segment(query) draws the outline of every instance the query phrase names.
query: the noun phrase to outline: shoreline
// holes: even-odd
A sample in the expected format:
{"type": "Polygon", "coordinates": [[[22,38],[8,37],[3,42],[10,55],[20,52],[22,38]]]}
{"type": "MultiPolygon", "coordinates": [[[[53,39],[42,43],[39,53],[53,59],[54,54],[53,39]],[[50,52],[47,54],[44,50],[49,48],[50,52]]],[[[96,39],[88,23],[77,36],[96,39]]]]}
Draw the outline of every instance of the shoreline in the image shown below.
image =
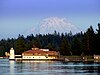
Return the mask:
{"type": "MultiPolygon", "coordinates": [[[[50,59],[46,60],[48,59],[25,59],[27,60],[20,58],[15,58],[16,63],[18,61],[58,61],[71,62],[100,62],[100,59],[95,59],[94,56],[61,56],[60,58],[56,59],[48,60],[50,59]]],[[[4,58],[8,59],[10,58],[6,57],[0,57],[0,59],[6,59],[4,58]]],[[[9,60],[9,61],[10,61],[11,60],[9,60]]]]}

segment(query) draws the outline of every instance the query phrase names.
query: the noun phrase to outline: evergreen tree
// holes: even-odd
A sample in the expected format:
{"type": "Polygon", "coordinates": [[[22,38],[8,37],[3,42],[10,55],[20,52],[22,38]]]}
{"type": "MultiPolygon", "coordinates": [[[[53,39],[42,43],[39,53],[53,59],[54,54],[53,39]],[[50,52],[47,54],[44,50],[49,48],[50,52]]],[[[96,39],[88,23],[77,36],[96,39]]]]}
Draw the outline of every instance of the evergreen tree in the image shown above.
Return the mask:
{"type": "Polygon", "coordinates": [[[49,42],[46,48],[52,51],[53,50],[55,50],[53,45],[50,43],[49,42]]]}
{"type": "Polygon", "coordinates": [[[100,54],[100,23],[98,23],[98,29],[96,29],[97,33],[95,36],[95,41],[94,43],[95,47],[95,54],[100,54]]]}
{"type": "Polygon", "coordinates": [[[88,55],[93,55],[94,53],[94,34],[95,36],[94,31],[91,25],[89,29],[88,27],[88,29],[84,35],[84,39],[85,43],[84,46],[85,44],[84,48],[85,47],[87,51],[86,51],[88,55]]]}
{"type": "Polygon", "coordinates": [[[0,46],[0,56],[4,56],[5,54],[5,50],[4,46],[0,46]]]}
{"type": "Polygon", "coordinates": [[[60,46],[60,53],[63,55],[71,55],[70,45],[67,39],[68,38],[63,38],[60,46]]]}
{"type": "Polygon", "coordinates": [[[20,54],[25,51],[26,51],[25,39],[23,35],[21,36],[20,34],[19,36],[15,43],[15,52],[16,54],[20,54]]]}
{"type": "Polygon", "coordinates": [[[41,44],[39,39],[37,38],[36,38],[32,40],[32,45],[34,45],[38,48],[41,48],[41,44]]]}
{"type": "Polygon", "coordinates": [[[73,40],[71,47],[72,53],[74,55],[81,55],[82,53],[82,45],[80,40],[79,40],[76,36],[73,40]]]}

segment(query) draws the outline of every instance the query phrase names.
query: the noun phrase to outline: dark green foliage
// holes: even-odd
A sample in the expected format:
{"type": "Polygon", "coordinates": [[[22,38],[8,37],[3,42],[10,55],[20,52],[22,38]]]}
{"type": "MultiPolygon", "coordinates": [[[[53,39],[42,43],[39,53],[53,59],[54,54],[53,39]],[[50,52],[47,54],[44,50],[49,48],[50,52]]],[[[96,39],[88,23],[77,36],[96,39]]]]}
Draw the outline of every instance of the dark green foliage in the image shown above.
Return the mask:
{"type": "Polygon", "coordinates": [[[63,38],[61,42],[60,49],[60,53],[63,55],[71,55],[71,50],[70,45],[67,39],[68,38],[63,38]]]}
{"type": "Polygon", "coordinates": [[[94,43],[96,43],[94,45],[95,49],[94,53],[96,54],[100,54],[100,23],[98,23],[98,29],[96,29],[97,33],[95,35],[95,39],[94,43]]]}
{"type": "Polygon", "coordinates": [[[76,37],[75,37],[72,42],[71,48],[73,56],[74,55],[81,55],[82,53],[82,44],[80,40],[76,37]]]}
{"type": "Polygon", "coordinates": [[[5,52],[4,46],[0,46],[0,56],[2,56],[6,53],[5,52]]]}
{"type": "Polygon", "coordinates": [[[55,50],[52,44],[50,43],[48,43],[47,47],[44,47],[51,50],[55,50]]]}
{"type": "Polygon", "coordinates": [[[91,25],[90,28],[89,27],[86,33],[86,41],[87,49],[90,55],[93,55],[94,53],[94,31],[92,27],[91,25]]]}
{"type": "Polygon", "coordinates": [[[97,33],[96,31],[95,33],[93,29],[91,25],[90,28],[88,28],[86,32],[82,33],[83,32],[79,33],[76,34],[74,36],[71,31],[68,33],[64,33],[66,34],[62,33],[62,34],[58,33],[55,31],[54,30],[54,34],[49,34],[49,33],[45,35],[37,34],[39,35],[34,36],[33,34],[29,35],[25,38],[23,35],[19,35],[17,39],[12,38],[12,39],[9,38],[5,40],[6,39],[2,39],[0,42],[0,56],[4,56],[5,52],[9,52],[9,51],[12,46],[15,50],[16,54],[21,54],[21,53],[30,49],[33,47],[43,48],[47,48],[51,50],[55,50],[60,52],[63,55],[84,55],[82,54],[87,55],[100,54],[100,23],[98,23],[98,29],[96,29],[97,33]]]}
{"type": "Polygon", "coordinates": [[[20,34],[18,38],[15,42],[15,47],[14,45],[15,51],[17,54],[21,54],[23,52],[27,50],[26,47],[26,46],[25,42],[26,44],[25,39],[23,35],[21,37],[20,34]]]}

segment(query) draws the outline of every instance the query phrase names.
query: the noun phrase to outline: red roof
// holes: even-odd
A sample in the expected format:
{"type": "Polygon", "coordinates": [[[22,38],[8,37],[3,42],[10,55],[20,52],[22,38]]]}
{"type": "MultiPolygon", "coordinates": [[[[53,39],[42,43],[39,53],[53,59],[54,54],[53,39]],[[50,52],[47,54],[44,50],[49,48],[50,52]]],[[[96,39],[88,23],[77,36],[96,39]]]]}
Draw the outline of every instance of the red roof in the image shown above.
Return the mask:
{"type": "Polygon", "coordinates": [[[57,51],[48,51],[36,50],[30,50],[23,52],[26,53],[35,53],[42,52],[51,53],[55,53],[57,51]]]}
{"type": "Polygon", "coordinates": [[[36,50],[32,49],[34,50],[29,50],[24,52],[24,54],[28,54],[35,53],[40,53],[51,54],[49,55],[53,54],[51,55],[55,54],[54,55],[59,53],[55,51],[45,51],[38,49],[36,50]]]}

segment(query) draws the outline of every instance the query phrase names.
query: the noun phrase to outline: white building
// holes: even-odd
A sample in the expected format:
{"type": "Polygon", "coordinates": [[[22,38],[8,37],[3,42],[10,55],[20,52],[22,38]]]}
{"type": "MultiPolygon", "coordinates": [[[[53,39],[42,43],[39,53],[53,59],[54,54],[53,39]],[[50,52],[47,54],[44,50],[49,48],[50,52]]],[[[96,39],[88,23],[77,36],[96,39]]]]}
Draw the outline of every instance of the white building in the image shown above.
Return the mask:
{"type": "Polygon", "coordinates": [[[10,52],[9,60],[15,60],[15,53],[13,47],[12,49],[11,47],[10,52]]]}
{"type": "Polygon", "coordinates": [[[28,50],[28,51],[22,53],[22,59],[25,60],[46,60],[44,59],[48,60],[46,59],[51,60],[58,59],[59,53],[60,52],[53,51],[49,51],[49,49],[42,49],[36,48],[32,48],[32,50],[28,50]]]}
{"type": "Polygon", "coordinates": [[[100,60],[100,55],[94,55],[94,59],[96,60],[100,60]]]}

